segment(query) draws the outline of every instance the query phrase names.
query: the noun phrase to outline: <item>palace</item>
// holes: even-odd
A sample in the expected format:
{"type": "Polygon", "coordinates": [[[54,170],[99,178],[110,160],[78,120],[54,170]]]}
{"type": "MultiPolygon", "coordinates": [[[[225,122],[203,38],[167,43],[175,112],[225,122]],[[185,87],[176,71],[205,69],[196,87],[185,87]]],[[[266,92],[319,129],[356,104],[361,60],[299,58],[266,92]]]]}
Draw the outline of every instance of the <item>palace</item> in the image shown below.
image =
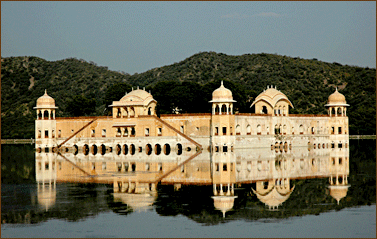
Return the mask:
{"type": "Polygon", "coordinates": [[[233,113],[233,106],[234,102],[232,92],[221,83],[220,87],[212,93],[212,113],[188,114],[173,114],[157,116],[155,110],[157,102],[151,94],[139,88],[128,93],[118,101],[112,102],[112,116],[86,117],[55,117],[56,108],[54,99],[46,94],[39,98],[36,105],[37,117],[35,124],[36,150],[50,151],[81,152],[100,156],[106,153],[123,153],[137,156],[154,154],[158,155],[162,152],[166,155],[173,151],[178,155],[191,150],[198,150],[207,149],[216,152],[228,152],[234,149],[259,148],[269,147],[274,148],[308,147],[329,148],[347,147],[348,137],[348,118],[346,114],[347,103],[345,97],[337,90],[329,96],[328,102],[324,107],[328,108],[328,115],[298,115],[290,114],[289,110],[293,105],[286,95],[271,86],[258,95],[250,107],[254,106],[256,113],[233,113]]]}
{"type": "Polygon", "coordinates": [[[144,209],[152,205],[156,195],[157,184],[173,184],[177,191],[183,185],[213,185],[214,208],[222,212],[224,218],[226,212],[231,210],[237,197],[233,189],[246,184],[252,184],[252,193],[271,210],[275,210],[289,198],[295,187],[291,180],[314,178],[329,178],[329,193],[338,202],[346,196],[349,187],[348,180],[349,173],[348,122],[346,111],[347,104],[344,96],[337,90],[327,98],[328,115],[298,115],[290,114],[289,109],[294,106],[287,96],[274,87],[267,87],[250,106],[255,108],[255,113],[233,113],[233,93],[222,84],[212,93],[212,112],[201,114],[173,114],[157,116],[155,111],[157,103],[151,94],[139,88],[128,93],[118,101],[112,102],[112,116],[59,118],[55,116],[56,106],[53,98],[45,94],[37,100],[36,139],[36,179],[38,183],[38,202],[48,210],[56,198],[55,182],[87,182],[113,184],[114,198],[134,208],[144,209]]]}

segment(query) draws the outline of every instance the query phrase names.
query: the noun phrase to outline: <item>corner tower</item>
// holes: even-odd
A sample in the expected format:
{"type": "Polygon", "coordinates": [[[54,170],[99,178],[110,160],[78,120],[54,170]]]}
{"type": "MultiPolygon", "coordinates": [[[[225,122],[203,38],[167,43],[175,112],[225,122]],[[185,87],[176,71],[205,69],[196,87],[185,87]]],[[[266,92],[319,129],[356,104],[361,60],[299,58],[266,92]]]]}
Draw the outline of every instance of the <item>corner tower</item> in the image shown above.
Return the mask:
{"type": "Polygon", "coordinates": [[[55,106],[55,100],[47,94],[47,90],[45,90],[45,94],[37,99],[36,107],[33,108],[36,109],[37,117],[35,124],[35,137],[36,141],[46,148],[53,147],[56,145],[55,137],[56,131],[56,127],[55,112],[58,107],[55,106]]]}
{"type": "Polygon", "coordinates": [[[208,102],[212,103],[211,128],[212,147],[214,147],[216,153],[221,151],[226,152],[231,149],[234,144],[234,137],[228,137],[234,135],[234,131],[233,126],[235,123],[235,117],[233,114],[233,103],[236,102],[233,98],[232,93],[229,89],[225,88],[221,80],[221,86],[217,89],[213,91],[212,96],[212,100],[208,102]]]}

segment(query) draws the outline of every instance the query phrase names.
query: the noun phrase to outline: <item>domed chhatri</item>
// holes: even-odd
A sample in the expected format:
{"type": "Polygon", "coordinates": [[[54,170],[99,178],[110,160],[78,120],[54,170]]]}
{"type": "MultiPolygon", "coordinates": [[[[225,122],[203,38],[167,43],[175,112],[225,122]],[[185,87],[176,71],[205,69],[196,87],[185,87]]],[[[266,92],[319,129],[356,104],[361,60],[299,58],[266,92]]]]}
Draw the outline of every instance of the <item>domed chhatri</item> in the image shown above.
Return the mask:
{"type": "Polygon", "coordinates": [[[224,103],[229,102],[237,102],[233,100],[232,92],[228,89],[224,87],[223,82],[222,80],[221,82],[221,86],[215,90],[213,91],[212,96],[212,100],[209,102],[213,103],[218,102],[224,103]]]}
{"type": "Polygon", "coordinates": [[[44,95],[38,98],[37,100],[36,107],[32,108],[37,110],[37,120],[47,120],[55,119],[55,111],[58,107],[55,106],[55,100],[47,94],[47,90],[46,89],[44,95]]]}
{"type": "Polygon", "coordinates": [[[141,104],[146,105],[152,101],[154,100],[152,95],[143,89],[143,90],[139,89],[133,90],[129,93],[125,93],[127,94],[121,98],[119,102],[131,102],[132,100],[132,104],[141,104]]]}
{"type": "Polygon", "coordinates": [[[255,104],[255,113],[262,114],[266,114],[281,115],[285,116],[289,114],[289,106],[293,107],[294,109],[293,105],[286,95],[284,94],[280,91],[275,88],[271,87],[269,87],[256,97],[256,98],[250,107],[253,107],[255,104]]]}
{"type": "Polygon", "coordinates": [[[125,93],[127,94],[118,101],[113,101],[112,105],[109,106],[113,108],[113,115],[117,118],[123,118],[136,117],[140,115],[155,115],[155,109],[157,101],[153,97],[153,96],[144,89],[142,91],[139,87],[135,90],[131,89],[133,90],[129,93],[125,93]]]}
{"type": "Polygon", "coordinates": [[[236,102],[233,98],[232,93],[229,89],[225,88],[223,84],[223,81],[221,81],[221,86],[212,92],[212,100],[208,102],[212,103],[212,113],[221,115],[222,114],[233,114],[233,103],[236,102]]]}
{"type": "Polygon", "coordinates": [[[344,95],[338,92],[337,88],[336,87],[336,91],[329,96],[328,99],[328,104],[324,106],[350,106],[346,103],[346,99],[344,95]]]}
{"type": "Polygon", "coordinates": [[[343,94],[339,93],[337,87],[336,88],[335,92],[331,94],[328,98],[328,104],[325,105],[325,107],[329,107],[328,110],[328,114],[331,116],[329,117],[336,116],[346,116],[347,106],[348,108],[349,104],[347,104],[345,96],[343,94]]]}
{"type": "Polygon", "coordinates": [[[58,107],[55,107],[55,100],[47,94],[47,90],[46,89],[44,95],[38,98],[37,100],[36,107],[33,108],[36,109],[43,108],[48,109],[55,109],[58,107]]]}

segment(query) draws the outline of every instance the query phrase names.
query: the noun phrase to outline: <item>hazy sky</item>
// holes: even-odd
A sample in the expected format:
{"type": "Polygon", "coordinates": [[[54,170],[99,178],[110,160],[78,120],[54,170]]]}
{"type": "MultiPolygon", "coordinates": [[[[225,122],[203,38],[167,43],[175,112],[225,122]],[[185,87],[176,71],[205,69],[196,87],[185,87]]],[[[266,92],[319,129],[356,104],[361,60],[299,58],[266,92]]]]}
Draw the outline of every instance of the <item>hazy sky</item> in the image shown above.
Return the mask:
{"type": "Polygon", "coordinates": [[[251,2],[149,2],[108,2],[104,1],[92,2],[41,1],[31,2],[7,2],[1,1],[1,56],[37,56],[47,60],[59,60],[71,57],[81,58],[87,61],[93,61],[101,66],[108,66],[110,70],[123,71],[132,74],[136,72],[140,73],[156,67],[172,64],[183,60],[198,52],[209,51],[231,55],[239,55],[265,52],[308,59],[316,58],[322,61],[376,68],[376,2],[251,2]]]}

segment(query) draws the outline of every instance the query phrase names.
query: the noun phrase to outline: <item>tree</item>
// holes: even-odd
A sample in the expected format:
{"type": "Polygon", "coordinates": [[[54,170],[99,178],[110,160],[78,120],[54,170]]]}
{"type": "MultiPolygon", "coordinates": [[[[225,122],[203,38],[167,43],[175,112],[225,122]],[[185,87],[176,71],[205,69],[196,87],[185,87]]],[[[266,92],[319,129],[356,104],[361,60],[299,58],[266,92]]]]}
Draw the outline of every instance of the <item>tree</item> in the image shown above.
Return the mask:
{"type": "Polygon", "coordinates": [[[67,101],[66,110],[66,112],[69,112],[71,116],[86,116],[94,113],[96,108],[96,100],[94,99],[87,99],[85,96],[81,95],[77,95],[72,98],[72,99],[67,101]]]}
{"type": "Polygon", "coordinates": [[[129,84],[123,82],[121,83],[117,83],[108,88],[105,94],[104,102],[107,110],[107,114],[111,114],[111,108],[108,106],[111,105],[113,101],[118,101],[127,93],[125,92],[129,92],[133,89],[132,88],[129,84]]]}

